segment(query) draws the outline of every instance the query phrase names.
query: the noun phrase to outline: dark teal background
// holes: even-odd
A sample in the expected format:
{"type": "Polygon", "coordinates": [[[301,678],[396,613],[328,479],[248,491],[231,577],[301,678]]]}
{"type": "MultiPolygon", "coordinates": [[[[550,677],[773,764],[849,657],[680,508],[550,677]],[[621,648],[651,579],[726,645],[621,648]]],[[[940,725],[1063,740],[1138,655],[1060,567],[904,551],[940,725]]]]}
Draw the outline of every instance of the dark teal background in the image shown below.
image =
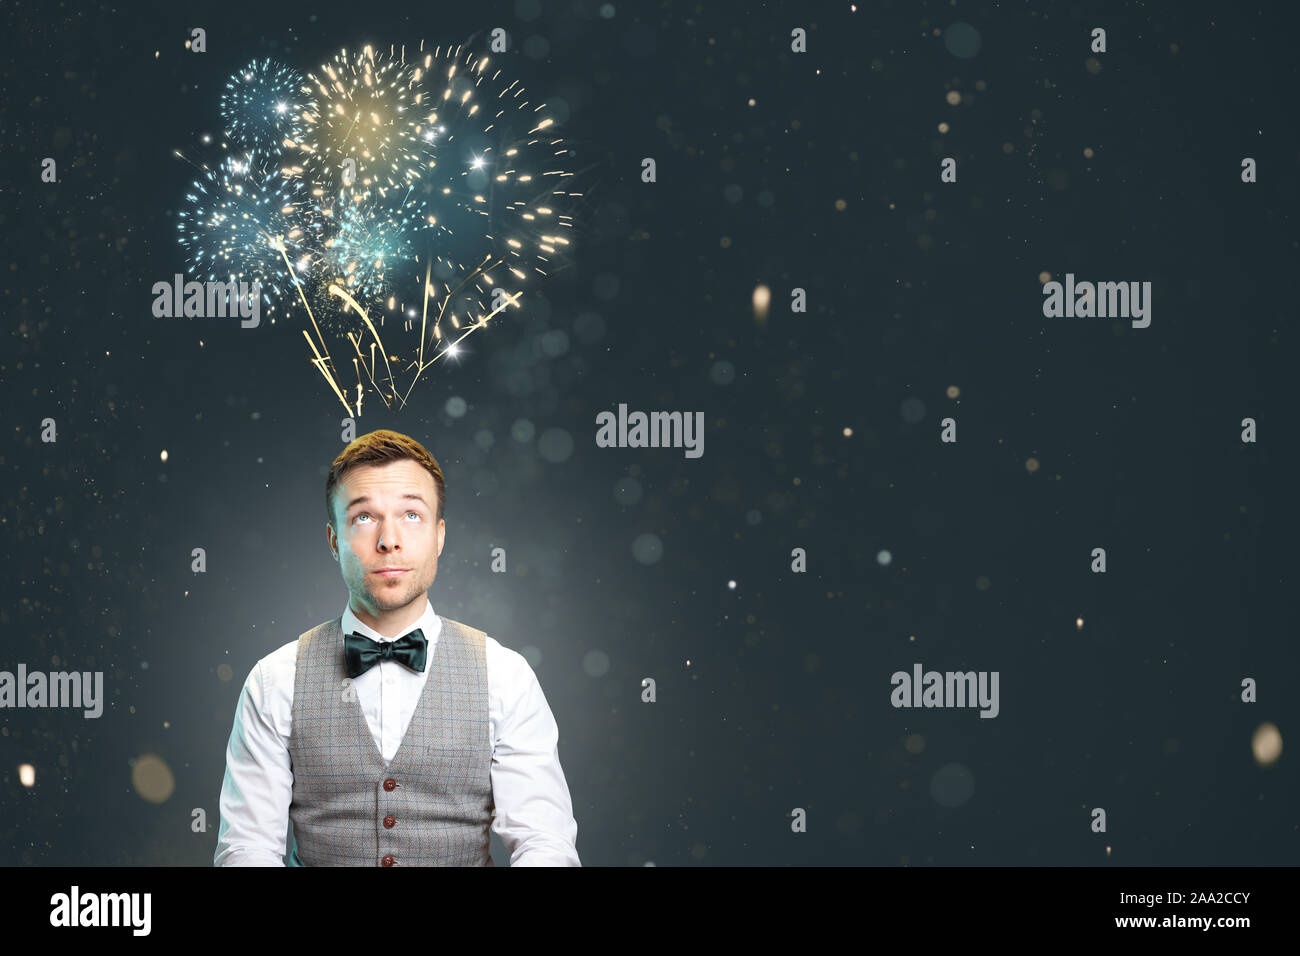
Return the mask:
{"type": "Polygon", "coordinates": [[[150,286],[184,268],[174,217],[194,171],[171,155],[219,129],[218,96],[228,74],[257,55],[311,68],[345,45],[464,41],[503,25],[516,44],[500,61],[531,91],[568,102],[567,138],[589,186],[572,265],[532,291],[519,317],[475,337],[467,359],[431,374],[397,415],[369,405],[357,431],[394,427],[425,443],[447,474],[447,542],[431,597],[435,609],[528,654],[556,717],[584,865],[1203,865],[1296,863],[1295,439],[1296,177],[1294,6],[960,3],[693,4],[531,3],[57,6],[26,1],[0,7],[8,47],[0,106],[4,429],[2,668],[104,670],[108,705],[98,721],[60,710],[0,712],[0,864],[211,865],[226,744],[240,685],[257,659],[343,608],[347,595],[324,542],[324,470],[341,446],[340,406],[310,363],[298,327],[154,319],[150,286]],[[1042,317],[1039,272],[1082,279],[1153,282],[1153,324],[1042,317]],[[632,409],[706,412],[705,454],[595,447],[595,414],[623,401],[632,409]],[[1000,712],[892,709],[889,676],[920,661],[927,669],[1000,671],[1000,712]],[[176,778],[166,803],[145,803],[131,785],[131,762],[156,753],[176,778]],[[574,454],[557,465],[511,434],[517,420],[573,436],[574,454]],[[1287,749],[1272,768],[1255,764],[1250,736],[1264,720],[1280,726],[1287,749]],[[980,32],[978,56],[954,57],[940,34],[957,19],[980,32]],[[974,785],[958,807],[939,802],[956,763],[974,785]],[[768,323],[755,323],[749,297],[760,281],[776,296],[768,323]],[[664,543],[658,563],[638,563],[631,542],[649,532],[664,543]],[[1098,73],[1086,68],[1092,27],[1109,32],[1098,73]],[[207,54],[183,49],[191,26],[207,29],[207,54]],[[489,573],[490,548],[508,551],[510,574],[489,573]],[[60,183],[39,182],[42,157],[57,157],[60,183]],[[570,345],[554,358],[539,343],[555,329],[570,345]],[[959,442],[940,444],[939,420],[956,417],[959,442]],[[790,288],[807,289],[808,313],[788,312],[790,288]],[[943,156],[958,158],[958,183],[938,181],[943,156]],[[1259,183],[1240,182],[1241,157],[1258,160],[1259,183]],[[1242,445],[1240,420],[1258,420],[1259,443],[1242,445]],[[1108,573],[1089,573],[1092,548],[1107,549],[1108,573]],[[1091,807],[1107,809],[1107,833],[1089,831],[1091,807]],[[1259,681],[1259,703],[1238,700],[1246,676],[1259,681]],[[808,53],[789,51],[794,26],[808,30],[808,53]],[[793,547],[807,549],[808,573],[791,573],[793,547]],[[58,443],[40,442],[43,418],[57,419],[58,443]],[[521,52],[534,35],[549,41],[544,58],[521,52]],[[639,181],[645,156],[657,159],[658,182],[639,181]],[[202,546],[209,571],[192,574],[190,549],[202,546]],[[657,680],[657,702],[640,701],[642,677],[657,680]],[[794,807],[807,810],[807,833],[790,832],[794,807]],[[21,763],[36,766],[35,788],[17,782],[21,763]],[[206,810],[208,832],[191,832],[193,809],[206,810]]]}

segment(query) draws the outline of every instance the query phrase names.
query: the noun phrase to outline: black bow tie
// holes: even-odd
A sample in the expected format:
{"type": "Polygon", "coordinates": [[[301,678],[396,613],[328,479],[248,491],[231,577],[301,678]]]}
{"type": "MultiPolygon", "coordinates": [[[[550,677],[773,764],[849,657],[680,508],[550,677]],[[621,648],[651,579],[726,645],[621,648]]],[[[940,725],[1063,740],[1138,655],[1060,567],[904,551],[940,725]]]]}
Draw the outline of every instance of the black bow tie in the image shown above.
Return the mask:
{"type": "Polygon", "coordinates": [[[345,662],[348,676],[353,679],[365,672],[382,660],[394,660],[418,673],[423,671],[426,663],[427,641],[420,628],[416,629],[392,642],[380,642],[358,633],[347,634],[344,639],[345,662]]]}

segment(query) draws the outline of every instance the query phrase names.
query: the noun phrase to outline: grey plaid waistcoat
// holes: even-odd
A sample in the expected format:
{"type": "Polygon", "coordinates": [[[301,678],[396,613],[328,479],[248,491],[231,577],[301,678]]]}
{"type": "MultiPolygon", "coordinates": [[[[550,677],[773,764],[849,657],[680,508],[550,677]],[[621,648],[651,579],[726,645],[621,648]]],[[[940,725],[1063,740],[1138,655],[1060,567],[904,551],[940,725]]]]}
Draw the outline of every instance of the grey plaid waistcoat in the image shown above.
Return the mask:
{"type": "Polygon", "coordinates": [[[492,866],[489,830],[493,815],[487,679],[484,632],[440,616],[441,631],[426,664],[430,671],[412,718],[392,762],[384,762],[345,670],[341,617],[321,624],[299,637],[289,744],[294,784],[290,809],[297,860],[309,866],[492,866]]]}

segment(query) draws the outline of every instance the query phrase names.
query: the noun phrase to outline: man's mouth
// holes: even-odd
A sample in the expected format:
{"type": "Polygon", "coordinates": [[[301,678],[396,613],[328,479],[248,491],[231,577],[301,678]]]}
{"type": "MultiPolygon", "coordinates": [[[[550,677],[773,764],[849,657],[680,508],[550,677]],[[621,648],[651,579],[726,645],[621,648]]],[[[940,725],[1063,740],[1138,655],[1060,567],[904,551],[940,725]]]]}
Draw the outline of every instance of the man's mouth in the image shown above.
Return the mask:
{"type": "Polygon", "coordinates": [[[371,573],[386,578],[396,578],[406,573],[411,569],[403,568],[389,568],[385,569],[379,569],[371,573]]]}

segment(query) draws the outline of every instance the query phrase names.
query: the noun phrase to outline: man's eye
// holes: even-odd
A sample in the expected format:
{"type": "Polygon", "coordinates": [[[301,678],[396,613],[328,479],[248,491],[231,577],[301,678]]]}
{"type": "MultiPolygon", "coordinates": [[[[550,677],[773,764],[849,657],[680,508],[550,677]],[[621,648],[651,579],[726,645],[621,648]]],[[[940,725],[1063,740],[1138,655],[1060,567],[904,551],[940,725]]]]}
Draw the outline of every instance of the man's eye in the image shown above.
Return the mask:
{"type": "Polygon", "coordinates": [[[409,514],[407,515],[416,515],[417,518],[420,517],[419,513],[412,511],[407,513],[409,514]]]}
{"type": "Polygon", "coordinates": [[[363,513],[358,515],[357,515],[354,521],[359,521],[363,518],[368,518],[370,515],[363,513]]]}

